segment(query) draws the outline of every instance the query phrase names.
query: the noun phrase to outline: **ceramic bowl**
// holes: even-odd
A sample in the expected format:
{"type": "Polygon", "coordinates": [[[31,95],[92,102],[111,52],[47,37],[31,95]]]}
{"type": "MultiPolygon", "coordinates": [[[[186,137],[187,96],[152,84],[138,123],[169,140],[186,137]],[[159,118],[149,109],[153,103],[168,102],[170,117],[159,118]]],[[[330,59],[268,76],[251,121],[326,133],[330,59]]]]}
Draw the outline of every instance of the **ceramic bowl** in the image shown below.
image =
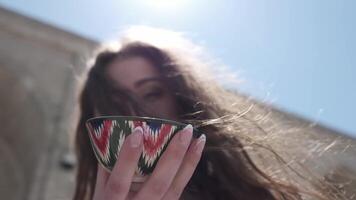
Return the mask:
{"type": "MultiPolygon", "coordinates": [[[[97,117],[87,120],[86,125],[94,152],[98,161],[106,170],[111,171],[113,168],[117,159],[118,153],[126,137],[133,132],[134,129],[139,126],[143,129],[144,133],[143,146],[143,151],[139,159],[136,171],[136,173],[143,175],[147,175],[151,173],[155,167],[160,157],[163,153],[171,140],[176,133],[184,128],[187,124],[182,123],[170,120],[156,118],[129,116],[100,116],[102,117],[97,117]]],[[[197,138],[201,135],[194,128],[193,137],[197,138]]]]}

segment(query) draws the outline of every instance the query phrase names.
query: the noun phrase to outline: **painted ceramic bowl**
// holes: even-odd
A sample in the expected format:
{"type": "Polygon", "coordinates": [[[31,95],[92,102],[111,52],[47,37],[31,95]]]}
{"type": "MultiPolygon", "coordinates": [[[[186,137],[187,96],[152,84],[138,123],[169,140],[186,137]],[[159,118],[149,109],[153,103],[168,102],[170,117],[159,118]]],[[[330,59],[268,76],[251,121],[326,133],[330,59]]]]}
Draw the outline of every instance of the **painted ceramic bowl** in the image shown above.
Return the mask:
{"type": "MultiPolygon", "coordinates": [[[[187,125],[179,122],[169,120],[145,117],[125,116],[102,116],[87,120],[86,125],[94,152],[100,164],[110,172],[116,163],[118,153],[126,137],[133,132],[134,129],[139,126],[143,129],[144,133],[143,146],[143,151],[140,157],[136,171],[136,173],[143,175],[151,174],[160,157],[163,153],[171,140],[176,133],[187,125]]],[[[192,136],[197,138],[200,135],[195,129],[192,136]]]]}

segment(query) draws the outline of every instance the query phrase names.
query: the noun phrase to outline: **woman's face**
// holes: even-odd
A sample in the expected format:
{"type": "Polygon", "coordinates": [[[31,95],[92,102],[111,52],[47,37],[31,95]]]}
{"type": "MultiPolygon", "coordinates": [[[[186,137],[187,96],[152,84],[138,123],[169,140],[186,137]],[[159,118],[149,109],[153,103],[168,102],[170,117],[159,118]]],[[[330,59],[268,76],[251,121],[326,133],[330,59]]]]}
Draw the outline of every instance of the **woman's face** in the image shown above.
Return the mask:
{"type": "MultiPolygon", "coordinates": [[[[135,96],[139,103],[141,105],[148,111],[148,115],[150,116],[174,120],[178,119],[176,102],[172,94],[162,80],[161,76],[156,68],[152,64],[142,57],[131,57],[121,60],[115,60],[109,65],[106,72],[108,76],[120,90],[124,90],[134,96],[135,96]]],[[[130,196],[136,192],[141,188],[143,183],[148,177],[135,174],[133,180],[130,190],[130,196]]],[[[134,110],[130,108],[130,115],[139,115],[134,110]]]]}
{"type": "MultiPolygon", "coordinates": [[[[177,120],[178,116],[176,103],[173,96],[167,87],[167,86],[162,80],[161,76],[155,66],[152,65],[149,61],[141,57],[138,56],[134,57],[118,60],[114,60],[108,67],[106,72],[108,77],[117,85],[124,90],[138,99],[139,105],[147,110],[149,116],[168,119],[177,120]]],[[[139,115],[132,109],[130,109],[130,115],[139,115]]]]}

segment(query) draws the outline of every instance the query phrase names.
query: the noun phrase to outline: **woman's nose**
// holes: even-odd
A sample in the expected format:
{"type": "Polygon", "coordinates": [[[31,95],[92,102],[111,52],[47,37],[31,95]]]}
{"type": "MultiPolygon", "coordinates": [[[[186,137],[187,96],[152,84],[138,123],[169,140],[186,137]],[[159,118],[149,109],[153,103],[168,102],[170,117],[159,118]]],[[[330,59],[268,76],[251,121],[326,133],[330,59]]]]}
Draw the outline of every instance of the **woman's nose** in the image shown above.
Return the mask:
{"type": "Polygon", "coordinates": [[[127,115],[134,116],[150,116],[154,113],[150,110],[152,109],[148,109],[146,104],[144,102],[136,100],[137,101],[131,102],[125,105],[126,109],[127,115]]]}

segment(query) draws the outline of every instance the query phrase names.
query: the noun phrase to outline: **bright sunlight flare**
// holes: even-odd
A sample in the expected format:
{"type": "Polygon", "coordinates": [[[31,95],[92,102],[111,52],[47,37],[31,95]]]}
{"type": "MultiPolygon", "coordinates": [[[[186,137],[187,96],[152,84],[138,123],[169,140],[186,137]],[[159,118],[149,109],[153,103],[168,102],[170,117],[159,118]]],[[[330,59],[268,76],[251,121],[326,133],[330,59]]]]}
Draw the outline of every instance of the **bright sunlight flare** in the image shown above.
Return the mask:
{"type": "Polygon", "coordinates": [[[157,9],[170,9],[168,10],[178,9],[182,7],[186,4],[187,4],[188,0],[147,0],[143,2],[145,2],[149,5],[156,8],[157,9]]]}

